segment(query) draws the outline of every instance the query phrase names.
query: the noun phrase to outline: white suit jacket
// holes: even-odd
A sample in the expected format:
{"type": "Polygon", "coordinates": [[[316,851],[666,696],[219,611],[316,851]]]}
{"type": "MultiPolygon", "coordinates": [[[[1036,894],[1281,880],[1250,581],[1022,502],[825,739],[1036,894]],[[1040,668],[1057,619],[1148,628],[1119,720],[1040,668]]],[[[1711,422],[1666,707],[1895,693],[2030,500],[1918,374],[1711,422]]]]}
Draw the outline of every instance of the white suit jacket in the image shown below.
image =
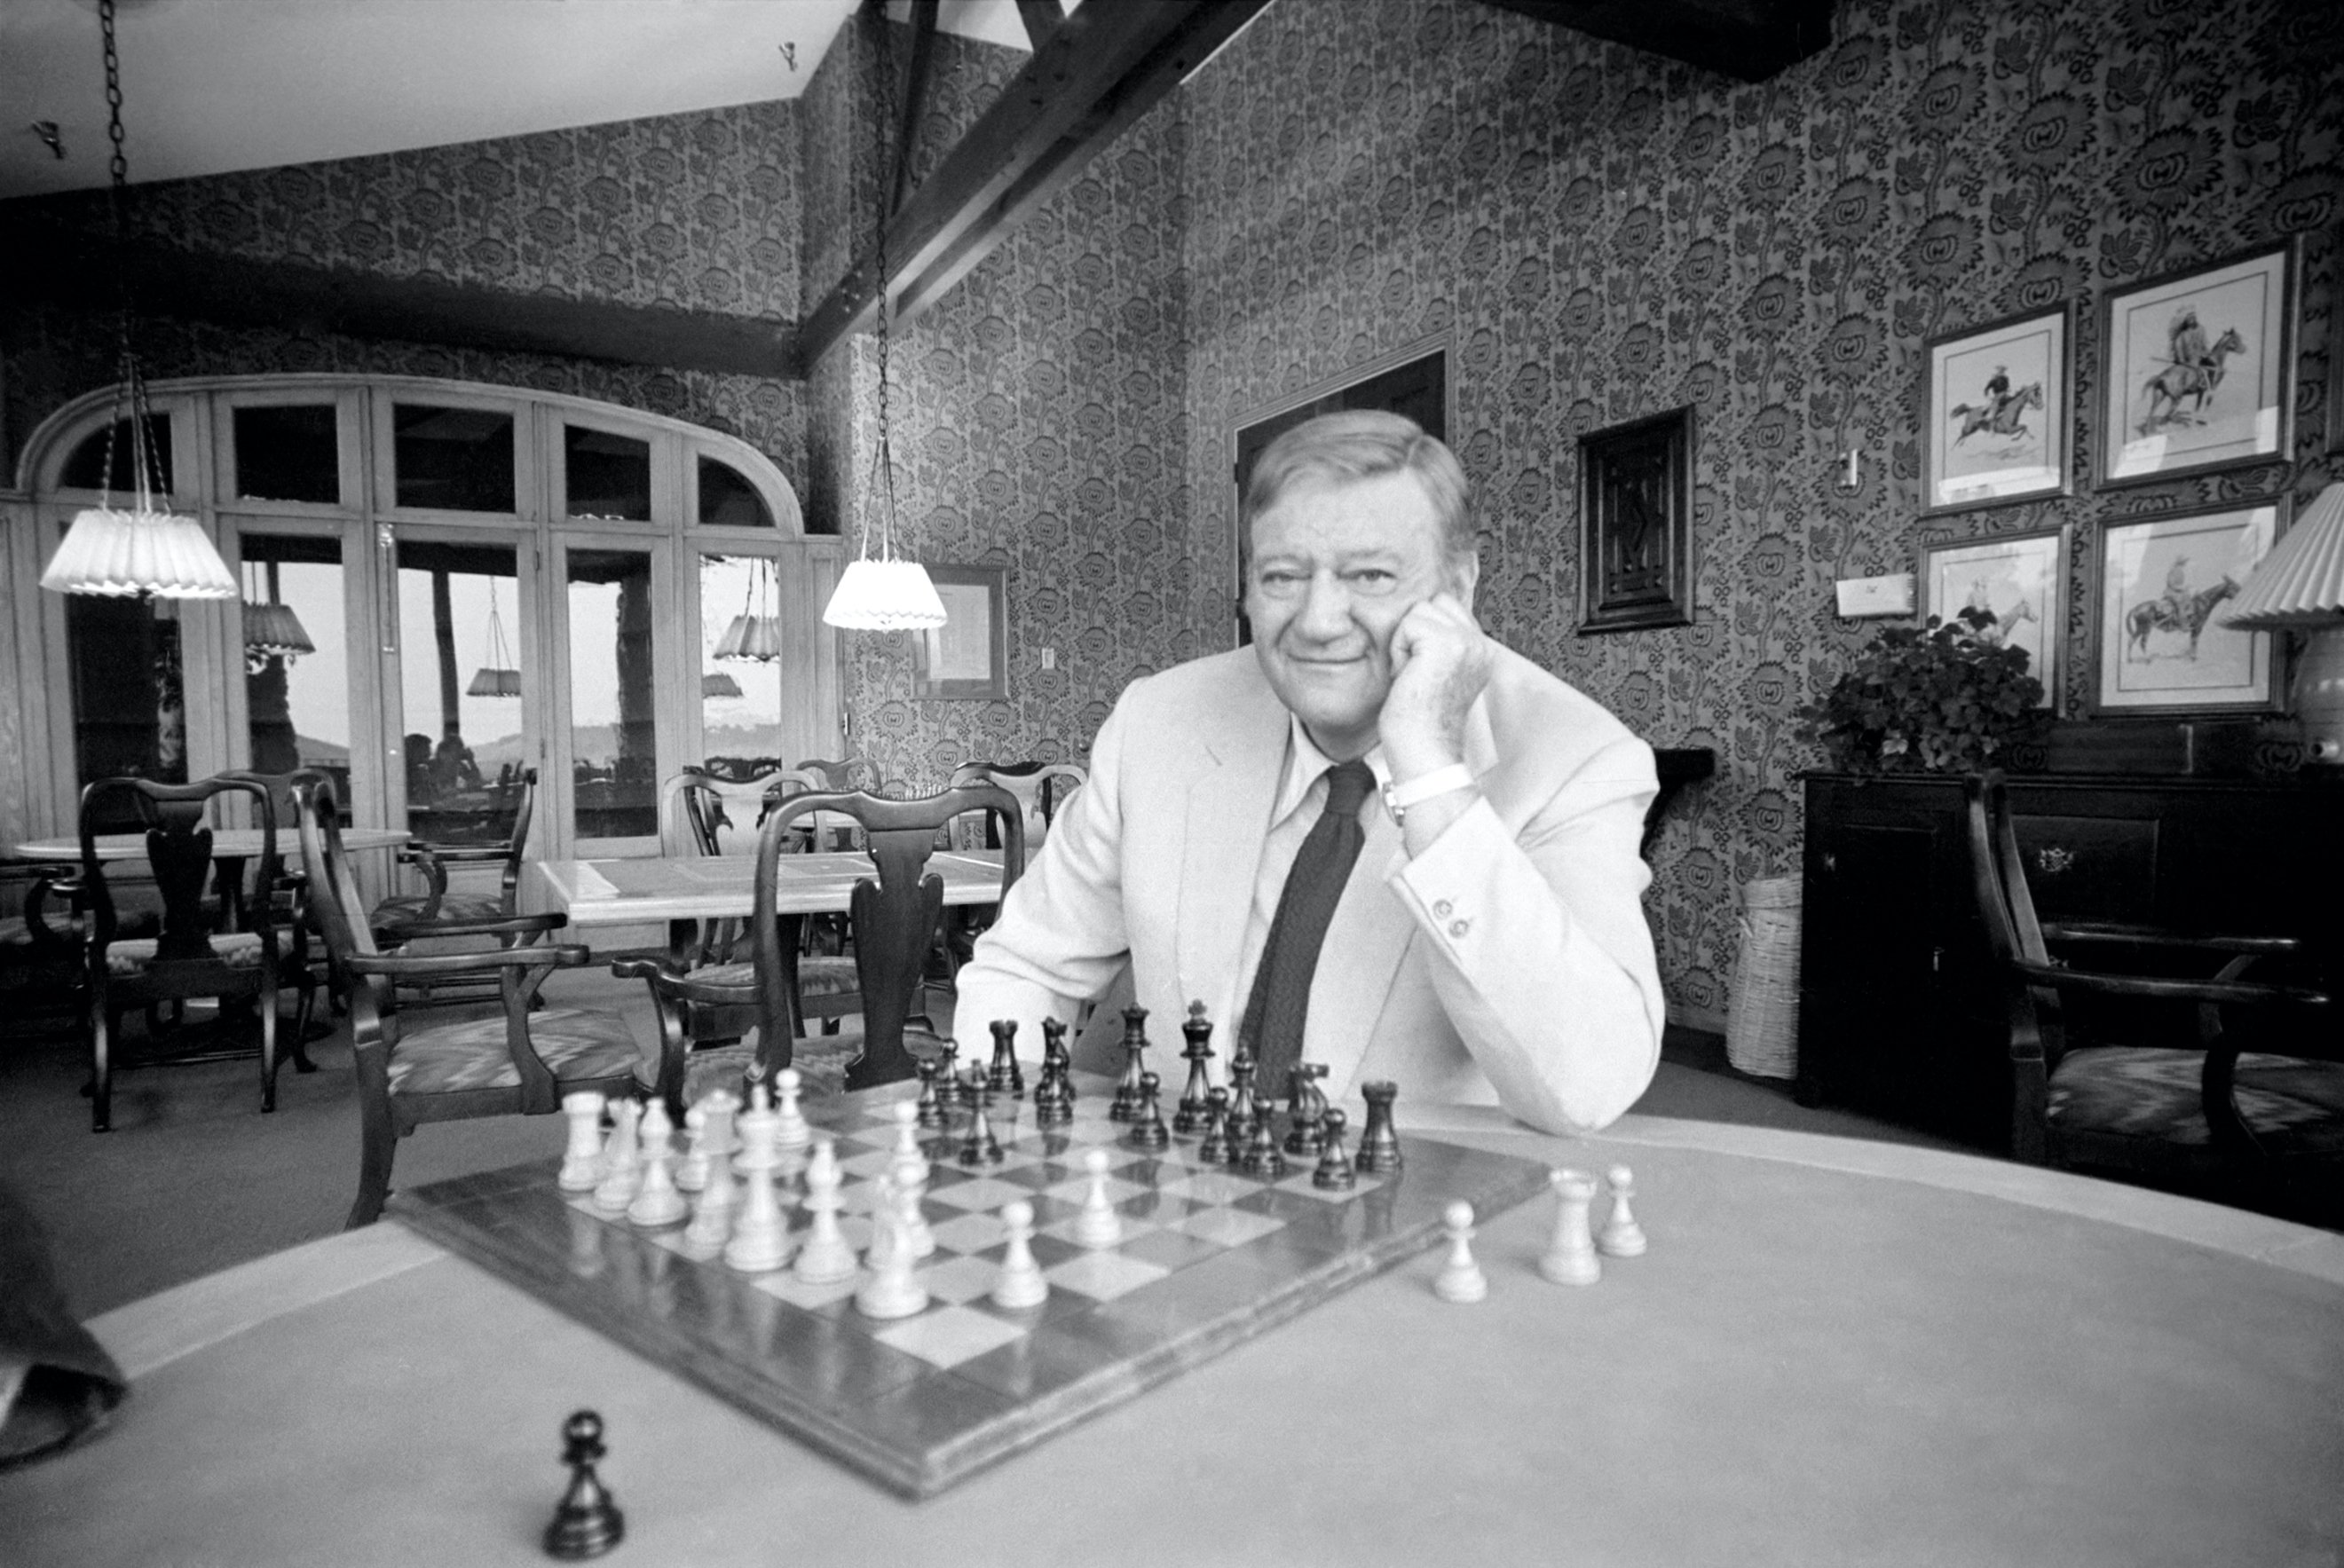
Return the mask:
{"type": "MultiPolygon", "coordinates": [[[[1651,1082],[1665,1014],[1652,943],[1639,898],[1651,878],[1637,850],[1644,811],[1658,791],[1651,749],[1599,705],[1502,647],[1490,681],[1469,714],[1464,750],[1482,799],[1412,861],[1380,802],[1367,809],[1365,844],[1330,922],[1311,990],[1303,1060],[1328,1064],[1330,1096],[1355,1098],[1359,1082],[1390,1078],[1405,1103],[1496,1103],[1529,1124],[1557,1133],[1603,1126],[1626,1110],[1651,1082]]],[[[993,1020],[1016,1019],[1020,1056],[1037,1057],[1041,1018],[1070,1019],[1083,1000],[1105,996],[1125,970],[1148,1020],[1167,1102],[1184,1084],[1178,1024],[1196,1000],[1216,1023],[1214,1081],[1235,1049],[1241,952],[1260,854],[1287,754],[1288,713],[1244,648],[1134,681],[1097,735],[1089,773],[959,975],[955,1036],[981,1060],[993,1020]]]]}

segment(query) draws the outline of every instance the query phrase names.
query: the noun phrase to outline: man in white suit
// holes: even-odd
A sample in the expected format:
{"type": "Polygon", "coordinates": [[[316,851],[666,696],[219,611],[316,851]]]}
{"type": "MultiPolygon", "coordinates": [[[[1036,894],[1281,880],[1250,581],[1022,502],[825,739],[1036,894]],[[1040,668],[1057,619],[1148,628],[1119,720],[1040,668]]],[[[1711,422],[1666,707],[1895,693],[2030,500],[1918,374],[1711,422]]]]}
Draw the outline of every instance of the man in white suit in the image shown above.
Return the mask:
{"type": "MultiPolygon", "coordinates": [[[[1285,914],[1281,898],[1327,805],[1333,765],[1363,758],[1376,782],[1349,835],[1358,858],[1327,887],[1333,914],[1292,998],[1300,1058],[1329,1068],[1326,1091],[1339,1099],[1375,1078],[1397,1081],[1405,1101],[1499,1104],[1526,1123],[1558,1133],[1602,1126],[1628,1109],[1652,1080],[1664,1014],[1652,944],[1639,899],[1650,878],[1638,851],[1642,816],[1658,790],[1651,749],[1596,703],[1482,634],[1470,609],[1479,568],[1464,475],[1448,448],[1398,415],[1357,411],[1318,417],[1278,437],[1258,461],[1247,493],[1247,601],[1255,646],[1198,659],[1131,684],[1095,740],[1090,773],[960,973],[955,1036],[979,1050],[992,1020],[1015,1019],[1027,1052],[1045,1015],[1067,1019],[1124,974],[1166,1043],[1193,1000],[1218,1024],[1217,1082],[1240,1023],[1264,1016],[1257,982],[1285,914]]],[[[1164,1065],[1167,1097],[1181,1086],[1177,1061],[1164,1065]]]]}

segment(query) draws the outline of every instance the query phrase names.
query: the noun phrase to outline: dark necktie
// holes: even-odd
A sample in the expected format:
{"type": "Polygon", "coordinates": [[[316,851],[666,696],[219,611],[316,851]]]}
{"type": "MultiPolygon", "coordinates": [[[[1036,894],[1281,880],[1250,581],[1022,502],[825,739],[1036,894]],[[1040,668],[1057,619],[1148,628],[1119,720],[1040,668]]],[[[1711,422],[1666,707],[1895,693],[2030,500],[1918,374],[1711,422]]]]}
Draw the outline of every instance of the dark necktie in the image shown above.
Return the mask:
{"type": "Polygon", "coordinates": [[[1373,775],[1365,761],[1355,759],[1329,769],[1326,808],[1302,843],[1279,899],[1239,1032],[1239,1043],[1255,1056],[1257,1091],[1266,1101],[1283,1096],[1286,1076],[1299,1060],[1313,976],[1329,924],[1365,839],[1359,810],[1373,786],[1373,775]]]}

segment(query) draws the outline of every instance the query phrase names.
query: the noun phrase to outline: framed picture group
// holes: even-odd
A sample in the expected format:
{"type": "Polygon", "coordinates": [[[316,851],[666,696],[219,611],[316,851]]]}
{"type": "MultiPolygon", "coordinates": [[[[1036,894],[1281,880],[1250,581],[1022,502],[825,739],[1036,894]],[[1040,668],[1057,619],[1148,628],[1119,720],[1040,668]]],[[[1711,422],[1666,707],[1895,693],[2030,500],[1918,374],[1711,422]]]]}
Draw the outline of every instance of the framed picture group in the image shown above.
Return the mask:
{"type": "MultiPolygon", "coordinates": [[[[2112,290],[2102,299],[2092,484],[2109,489],[2287,460],[2290,448],[2294,315],[2300,244],[2294,239],[2112,290]]],[[[2268,712],[2279,700],[2271,636],[2227,628],[2218,614],[2286,525],[2284,498],[2105,521],[2086,548],[2091,659],[2086,707],[2094,715],[2268,712]]],[[[1929,339],[1920,399],[1925,462],[1921,513],[1925,517],[2072,494],[2076,467],[2072,346],[2076,307],[2064,304],[1929,339]]],[[[2060,690],[2071,529],[2055,527],[1924,544],[1918,568],[1922,613],[1948,618],[1966,607],[1991,612],[1991,638],[2025,648],[2054,708],[2060,690]]]]}

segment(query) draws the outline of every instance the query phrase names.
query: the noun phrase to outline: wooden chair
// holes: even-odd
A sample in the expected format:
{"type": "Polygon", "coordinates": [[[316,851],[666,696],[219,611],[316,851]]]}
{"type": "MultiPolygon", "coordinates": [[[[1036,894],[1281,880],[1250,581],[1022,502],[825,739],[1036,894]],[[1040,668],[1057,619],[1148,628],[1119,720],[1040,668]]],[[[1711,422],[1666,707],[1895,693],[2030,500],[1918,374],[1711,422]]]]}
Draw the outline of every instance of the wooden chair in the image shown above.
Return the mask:
{"type": "MultiPolygon", "coordinates": [[[[279,975],[291,956],[272,892],[280,879],[275,806],[266,787],[231,775],[173,786],[136,778],[106,778],[85,787],[80,806],[81,865],[69,891],[81,919],[94,1131],[109,1131],[114,1070],[122,1014],[131,1005],[146,1009],[151,1033],[162,1031],[165,1005],[178,1012],[187,1000],[250,1000],[257,1004],[263,1112],[275,1110],[279,975]],[[104,824],[119,820],[126,803],[146,825],[146,859],[162,903],[157,936],[125,935],[122,910],[96,843],[104,824]],[[240,866],[215,900],[204,897],[214,874],[214,817],[228,799],[247,799],[261,839],[252,899],[242,897],[240,866]]],[[[208,1060],[248,1055],[250,1047],[217,1040],[207,1048],[167,1052],[148,1060],[208,1060]]]]}
{"type": "MultiPolygon", "coordinates": [[[[1032,761],[1005,764],[980,761],[963,764],[954,771],[950,781],[954,788],[974,783],[994,783],[1017,798],[1024,815],[1027,852],[1035,850],[1046,836],[1057,810],[1073,792],[1086,783],[1086,770],[1073,763],[1032,761]]],[[[988,836],[987,848],[999,848],[988,836]]]]}
{"type": "Polygon", "coordinates": [[[71,862],[0,861],[0,898],[14,913],[0,914],[0,1006],[20,1039],[26,1024],[37,1021],[64,1034],[77,1031],[86,999],[86,970],[81,953],[83,923],[58,890],[74,886],[79,868],[71,862]]]}
{"type": "MultiPolygon", "coordinates": [[[[398,859],[419,871],[427,884],[424,893],[387,896],[374,906],[368,918],[374,941],[383,948],[403,948],[415,942],[454,936],[450,927],[511,920],[516,915],[519,881],[534,808],[539,771],[530,767],[490,791],[490,799],[480,815],[483,825],[510,820],[510,831],[492,843],[474,840],[412,840],[399,849],[398,859]],[[495,893],[450,891],[449,872],[451,867],[501,865],[500,882],[495,893]]],[[[424,1002],[486,1000],[499,993],[494,974],[458,981],[412,985],[409,1000],[424,1002]]]]}
{"type": "Polygon", "coordinates": [[[359,1227],[377,1219],[387,1197],[397,1141],[425,1122],[499,1115],[554,1113],[568,1092],[636,1095],[664,1074],[664,1063],[646,1064],[629,1025],[616,1011],[532,1006],[549,973],[591,962],[586,946],[528,940],[561,929],[567,917],[555,913],[472,922],[444,921],[443,934],[495,937],[504,946],[428,956],[381,952],[341,843],[338,806],[330,781],[299,786],[298,831],[315,914],[338,962],[352,977],[352,1040],[361,1131],[359,1189],[346,1226],[359,1227]],[[500,1009],[495,1015],[416,1026],[399,1005],[408,982],[483,976],[495,980],[500,1009]]]}
{"type": "Polygon", "coordinates": [[[280,976],[298,975],[300,987],[293,1037],[297,1071],[315,1071],[305,1052],[314,1012],[314,998],[324,995],[332,1011],[343,1009],[346,986],[333,969],[330,954],[308,910],[308,879],[298,857],[296,785],[328,779],[329,776],[318,769],[299,769],[274,774],[241,769],[224,776],[251,780],[267,789],[292,859],[281,868],[277,885],[268,891],[275,900],[278,925],[288,935],[288,954],[280,976]]]}
{"type": "MultiPolygon", "coordinates": [[[[768,819],[760,839],[751,931],[753,960],[747,973],[630,961],[613,970],[648,980],[658,1006],[662,1037],[661,1091],[677,1118],[684,1110],[688,1008],[753,1007],[759,1020],[757,1045],[711,1055],[727,1067],[739,1066],[744,1081],[766,1081],[794,1059],[798,916],[776,910],[780,861],[794,823],[818,811],[838,811],[858,822],[879,875],[855,883],[850,910],[856,932],[857,1001],[864,1023],[861,1054],[844,1066],[837,1086],[851,1090],[901,1081],[917,1072],[905,1040],[930,942],[943,906],[942,879],[924,871],[937,829],[963,812],[982,809],[998,815],[1009,852],[1004,854],[1003,891],[1015,882],[1023,856],[1023,823],[1015,799],[995,787],[974,785],[905,802],[858,792],[807,793],[785,799],[768,819]]],[[[830,1087],[810,1073],[815,1088],[830,1087]]]]}
{"type": "Polygon", "coordinates": [[[2013,1152],[2026,1162],[2117,1171],[2263,1207],[2299,1211],[2323,1191],[2330,1207],[2344,1170],[2344,1060],[2321,990],[2244,978],[2255,962],[2295,952],[2288,937],[2199,935],[2113,924],[2044,924],[2037,920],[2002,773],[1995,770],[1966,779],[1966,819],[1975,899],[1993,957],[2004,975],[2014,1088],[2013,1152]],[[2085,1041],[2075,1015],[2086,1009],[2137,1030],[2157,1006],[2178,1012],[2178,1028],[2151,1044],[2085,1041]],[[2105,970],[2129,952],[2171,970],[2176,954],[2192,960],[2203,978],[2105,970]],[[2093,955],[2088,970],[2051,956],[2052,943],[2093,955]]]}

